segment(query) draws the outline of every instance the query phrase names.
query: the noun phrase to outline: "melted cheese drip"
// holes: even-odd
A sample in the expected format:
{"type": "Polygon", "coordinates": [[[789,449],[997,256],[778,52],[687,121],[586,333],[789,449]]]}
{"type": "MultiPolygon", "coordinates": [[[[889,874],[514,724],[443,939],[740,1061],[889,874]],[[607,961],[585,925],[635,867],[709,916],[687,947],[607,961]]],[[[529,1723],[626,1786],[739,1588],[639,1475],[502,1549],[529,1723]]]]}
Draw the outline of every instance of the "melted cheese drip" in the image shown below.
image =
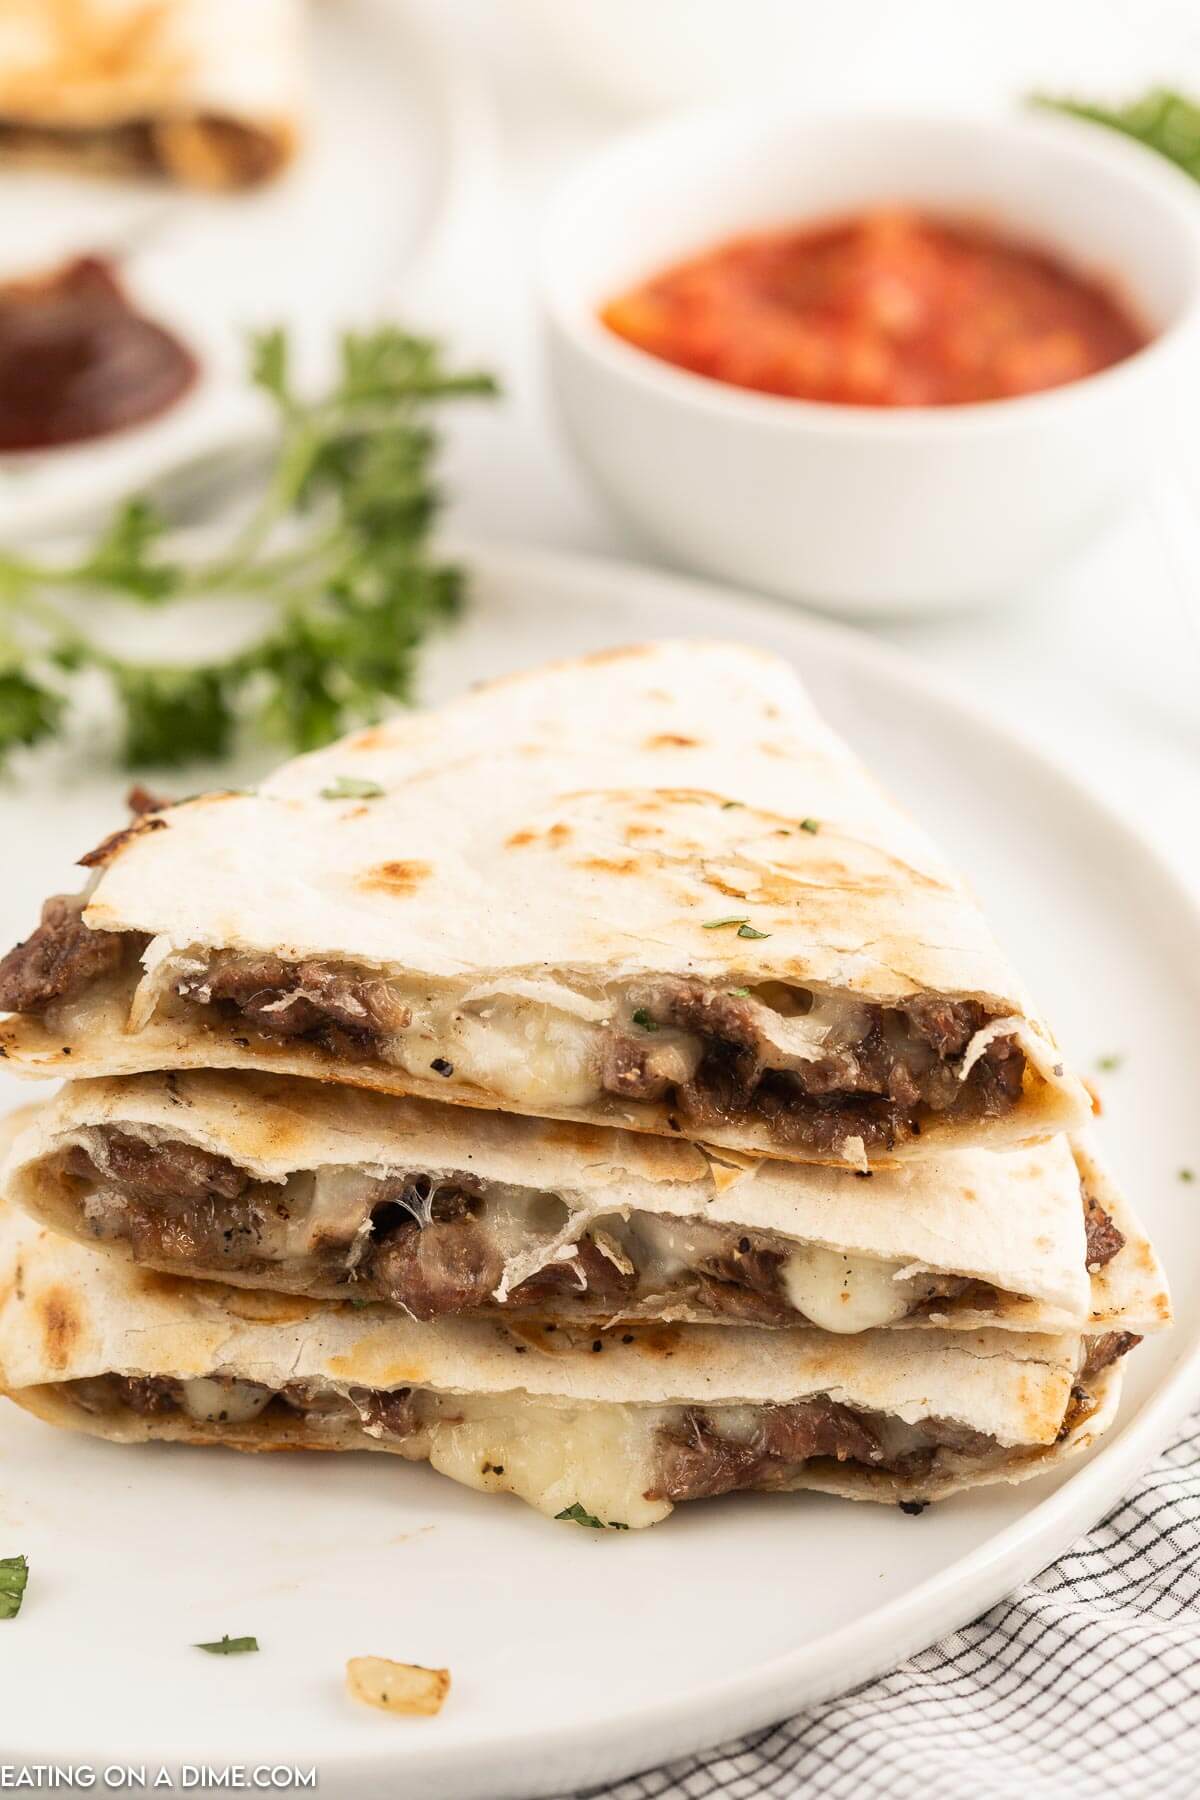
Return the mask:
{"type": "Polygon", "coordinates": [[[821,1246],[807,1245],[792,1252],[781,1267],[781,1279],[790,1302],[814,1324],[833,1333],[856,1333],[891,1323],[907,1314],[914,1296],[914,1283],[895,1279],[904,1265],[869,1257],[854,1257],[821,1246]]]}
{"type": "Polygon", "coordinates": [[[657,1522],[671,1511],[670,1502],[644,1498],[655,1478],[655,1436],[660,1417],[658,1409],[623,1405],[557,1406],[524,1399],[439,1396],[439,1416],[429,1426],[431,1465],[445,1475],[482,1492],[511,1492],[551,1518],[576,1504],[606,1524],[614,1522],[636,1528],[657,1522]]]}

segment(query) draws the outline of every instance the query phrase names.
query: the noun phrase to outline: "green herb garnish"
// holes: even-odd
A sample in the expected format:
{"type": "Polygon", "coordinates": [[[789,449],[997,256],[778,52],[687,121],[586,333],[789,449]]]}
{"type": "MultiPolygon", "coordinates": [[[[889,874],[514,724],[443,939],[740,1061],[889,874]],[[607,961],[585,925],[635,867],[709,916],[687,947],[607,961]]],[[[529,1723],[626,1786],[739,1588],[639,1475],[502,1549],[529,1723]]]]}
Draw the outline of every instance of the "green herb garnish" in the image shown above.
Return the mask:
{"type": "Polygon", "coordinates": [[[755,928],[747,922],[743,922],[738,926],[737,937],[744,939],[765,939],[771,935],[755,928]]]}
{"type": "Polygon", "coordinates": [[[555,1516],[557,1520],[573,1522],[582,1526],[597,1529],[629,1530],[627,1523],[615,1521],[604,1521],[585,1510],[581,1503],[575,1502],[555,1516]]]}
{"type": "Polygon", "coordinates": [[[805,832],[815,835],[820,831],[820,821],[814,818],[807,817],[800,821],[800,829],[805,832]]]}
{"type": "Polygon", "coordinates": [[[640,1006],[632,1014],[633,1022],[645,1030],[650,1031],[655,1031],[659,1030],[659,1024],[651,1017],[646,1008],[640,1006]]]}
{"type": "Polygon", "coordinates": [[[1196,1178],[1195,1171],[1189,1167],[1181,1167],[1178,1172],[1178,1178],[1181,1182],[1188,1183],[1194,1182],[1196,1178]]]}
{"type": "Polygon", "coordinates": [[[1106,126],[1131,137],[1170,160],[1194,179],[1200,180],[1200,104],[1177,91],[1165,88],[1156,88],[1124,106],[1109,107],[1071,98],[1037,94],[1032,97],[1033,104],[1044,109],[1061,112],[1106,126]]]}
{"type": "Polygon", "coordinates": [[[737,915],[724,917],[702,923],[702,928],[706,930],[712,930],[741,925],[748,923],[746,916],[737,915]]]}
{"type": "Polygon", "coordinates": [[[462,572],[432,555],[428,537],[439,504],[432,466],[438,443],[428,421],[435,403],[496,391],[490,376],[448,371],[436,344],[390,327],[342,336],[338,374],[327,393],[305,398],[292,381],[286,335],[275,329],[253,340],[250,378],[275,409],[279,436],[263,499],[217,551],[199,560],[168,534],[163,516],[144,498],[127,499],[90,548],[74,561],[49,562],[14,551],[0,553],[0,754],[57,737],[100,679],[119,719],[121,761],[132,767],[226,758],[243,729],[311,750],[410,696],[416,649],[432,627],[454,613],[462,598],[462,572]],[[236,602],[258,633],[230,653],[169,663],[138,660],[136,612],[185,600],[236,602]],[[128,616],[118,638],[94,630],[95,601],[120,601],[128,616]]]}
{"type": "Polygon", "coordinates": [[[727,990],[729,997],[750,997],[750,989],[746,987],[740,987],[727,990]]]}
{"type": "Polygon", "coordinates": [[[28,1581],[28,1562],[24,1554],[0,1560],[0,1620],[8,1620],[16,1617],[20,1611],[28,1581]]]}
{"type": "Polygon", "coordinates": [[[1096,1058],[1096,1066],[1098,1071],[1109,1073],[1117,1070],[1123,1065],[1124,1057],[1122,1053],[1109,1053],[1096,1058]]]}
{"type": "Polygon", "coordinates": [[[377,782],[350,776],[340,775],[329,785],[320,790],[320,797],[331,800],[354,799],[373,799],[383,796],[385,790],[377,782]]]}
{"type": "Polygon", "coordinates": [[[199,1643],[193,1646],[209,1654],[224,1656],[258,1652],[259,1646],[256,1636],[246,1636],[233,1638],[224,1634],[220,1640],[199,1643]]]}

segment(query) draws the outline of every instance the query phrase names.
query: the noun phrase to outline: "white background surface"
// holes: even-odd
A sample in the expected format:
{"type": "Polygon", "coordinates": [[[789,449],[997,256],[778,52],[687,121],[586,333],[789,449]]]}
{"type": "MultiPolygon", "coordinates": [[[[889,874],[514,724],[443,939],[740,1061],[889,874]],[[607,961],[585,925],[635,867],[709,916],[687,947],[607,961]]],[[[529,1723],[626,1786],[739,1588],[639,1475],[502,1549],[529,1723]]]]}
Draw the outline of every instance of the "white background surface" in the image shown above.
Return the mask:
{"type": "MultiPolygon", "coordinates": [[[[473,535],[644,557],[646,553],[605,511],[574,471],[554,426],[542,381],[532,275],[539,216],[558,176],[640,113],[618,106],[611,91],[623,70],[641,90],[663,83],[650,18],[681,11],[676,0],[554,0],[559,13],[578,16],[600,4],[610,19],[609,42],[626,32],[623,47],[603,65],[589,43],[594,84],[584,87],[545,31],[540,0],[442,0],[442,23],[457,51],[480,67],[496,102],[500,143],[456,258],[420,296],[421,316],[454,331],[457,342],[501,368],[508,399],[489,416],[464,417],[457,426],[450,469],[454,526],[473,535]]],[[[1031,735],[1149,833],[1197,889],[1200,878],[1200,431],[1180,445],[1178,484],[1114,527],[1081,561],[1008,609],[877,629],[945,672],[1031,735]]],[[[1035,86],[1121,98],[1156,80],[1200,91],[1200,16],[1187,0],[980,0],[968,7],[957,0],[856,0],[843,8],[789,0],[787,36],[776,0],[688,0],[693,20],[707,19],[723,47],[742,41],[740,53],[687,59],[693,96],[745,91],[745,83],[773,78],[803,104],[996,108],[1035,86]],[[743,40],[758,27],[765,48],[757,61],[743,40]],[[774,57],[776,44],[793,42],[793,58],[774,57]]]]}

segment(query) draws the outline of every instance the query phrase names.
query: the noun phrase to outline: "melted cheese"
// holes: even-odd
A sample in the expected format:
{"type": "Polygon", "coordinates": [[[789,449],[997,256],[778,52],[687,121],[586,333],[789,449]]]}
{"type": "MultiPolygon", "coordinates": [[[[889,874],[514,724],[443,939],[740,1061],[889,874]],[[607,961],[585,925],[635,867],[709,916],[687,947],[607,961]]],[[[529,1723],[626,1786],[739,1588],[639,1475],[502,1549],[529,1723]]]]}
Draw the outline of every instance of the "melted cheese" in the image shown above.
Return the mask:
{"type": "Polygon", "coordinates": [[[572,1014],[519,998],[499,997],[468,1011],[449,1003],[414,1009],[412,1029],[391,1042],[390,1054],[408,1073],[427,1077],[432,1060],[440,1057],[452,1063],[454,1076],[522,1105],[546,1108],[581,1107],[593,1101],[600,1092],[597,1053],[597,1026],[572,1014]]]}
{"type": "Polygon", "coordinates": [[[252,1382],[212,1377],[200,1377],[182,1381],[182,1404],[189,1417],[203,1423],[226,1422],[232,1424],[244,1424],[258,1417],[273,1397],[273,1389],[252,1382]]]}
{"type": "Polygon", "coordinates": [[[780,1269],[784,1289],[793,1306],[820,1328],[839,1333],[855,1333],[892,1323],[907,1314],[915,1294],[912,1282],[896,1278],[904,1265],[868,1257],[850,1257],[838,1251],[809,1244],[793,1251],[780,1269]]]}
{"type": "Polygon", "coordinates": [[[429,1462],[444,1475],[483,1492],[511,1492],[551,1518],[576,1504],[606,1524],[615,1522],[634,1528],[656,1523],[672,1510],[669,1502],[644,1497],[655,1480],[655,1438],[661,1414],[654,1408],[618,1405],[559,1406],[508,1397],[445,1397],[438,1397],[438,1416],[429,1425],[429,1462]]]}

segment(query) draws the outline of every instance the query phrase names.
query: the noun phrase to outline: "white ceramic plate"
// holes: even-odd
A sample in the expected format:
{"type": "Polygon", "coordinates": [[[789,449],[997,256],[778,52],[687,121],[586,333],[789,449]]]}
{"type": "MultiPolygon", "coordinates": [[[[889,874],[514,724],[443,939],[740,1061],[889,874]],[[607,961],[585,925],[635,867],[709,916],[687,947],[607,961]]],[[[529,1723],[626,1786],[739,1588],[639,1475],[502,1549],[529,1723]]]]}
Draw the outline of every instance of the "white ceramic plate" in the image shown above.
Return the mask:
{"type": "MultiPolygon", "coordinates": [[[[1176,1171],[1200,1160],[1193,1052],[1200,995],[1200,916],[1127,825],[972,704],[869,639],[712,589],[622,566],[517,551],[479,553],[470,620],[428,659],[428,693],[441,696],[478,677],[553,656],[657,634],[738,636],[791,656],[832,720],[955,853],[1079,1063],[1120,1051],[1126,1060],[1108,1086],[1104,1141],[1175,1273],[1179,1326],[1132,1358],[1120,1424],[1097,1454],[1063,1478],[961,1497],[919,1517],[812,1496],[739,1498],[682,1508],[662,1528],[627,1537],[550,1524],[516,1502],[477,1497],[427,1472],[378,1457],[241,1457],[181,1448],[124,1449],[58,1435],[12,1410],[0,1411],[0,1556],[27,1552],[33,1572],[24,1612],[0,1633],[0,1745],[7,1761],[317,1764],[323,1792],[339,1796],[514,1796],[564,1791],[710,1744],[851,1686],[971,1618],[1056,1555],[1107,1509],[1162,1444],[1196,1393],[1200,1310],[1191,1273],[1200,1261],[1200,1207],[1176,1171]],[[397,1720],[350,1704],[341,1690],[344,1660],[362,1652],[451,1667],[455,1686],[444,1713],[434,1721],[397,1720]],[[260,1656],[212,1660],[188,1646],[224,1633],[259,1635],[260,1656]]],[[[0,895],[0,937],[18,936],[51,885],[73,883],[69,860],[118,821],[120,783],[76,769],[0,800],[0,843],[21,845],[0,895]]]]}
{"type": "Polygon", "coordinates": [[[448,219],[460,210],[483,157],[487,128],[483,101],[462,65],[448,57],[419,0],[325,0],[309,8],[311,99],[307,141],[293,169],[277,182],[243,195],[205,195],[151,183],[80,178],[28,171],[0,171],[0,276],[25,273],[77,253],[112,253],[129,293],[151,316],[172,327],[202,360],[203,376],[190,396],[158,420],[81,446],[0,460],[0,539],[34,535],[95,514],[129,492],[255,434],[265,419],[264,405],[246,390],[246,335],[253,328],[286,323],[308,378],[321,379],[339,328],[384,315],[416,271],[435,258],[448,219]]]}

